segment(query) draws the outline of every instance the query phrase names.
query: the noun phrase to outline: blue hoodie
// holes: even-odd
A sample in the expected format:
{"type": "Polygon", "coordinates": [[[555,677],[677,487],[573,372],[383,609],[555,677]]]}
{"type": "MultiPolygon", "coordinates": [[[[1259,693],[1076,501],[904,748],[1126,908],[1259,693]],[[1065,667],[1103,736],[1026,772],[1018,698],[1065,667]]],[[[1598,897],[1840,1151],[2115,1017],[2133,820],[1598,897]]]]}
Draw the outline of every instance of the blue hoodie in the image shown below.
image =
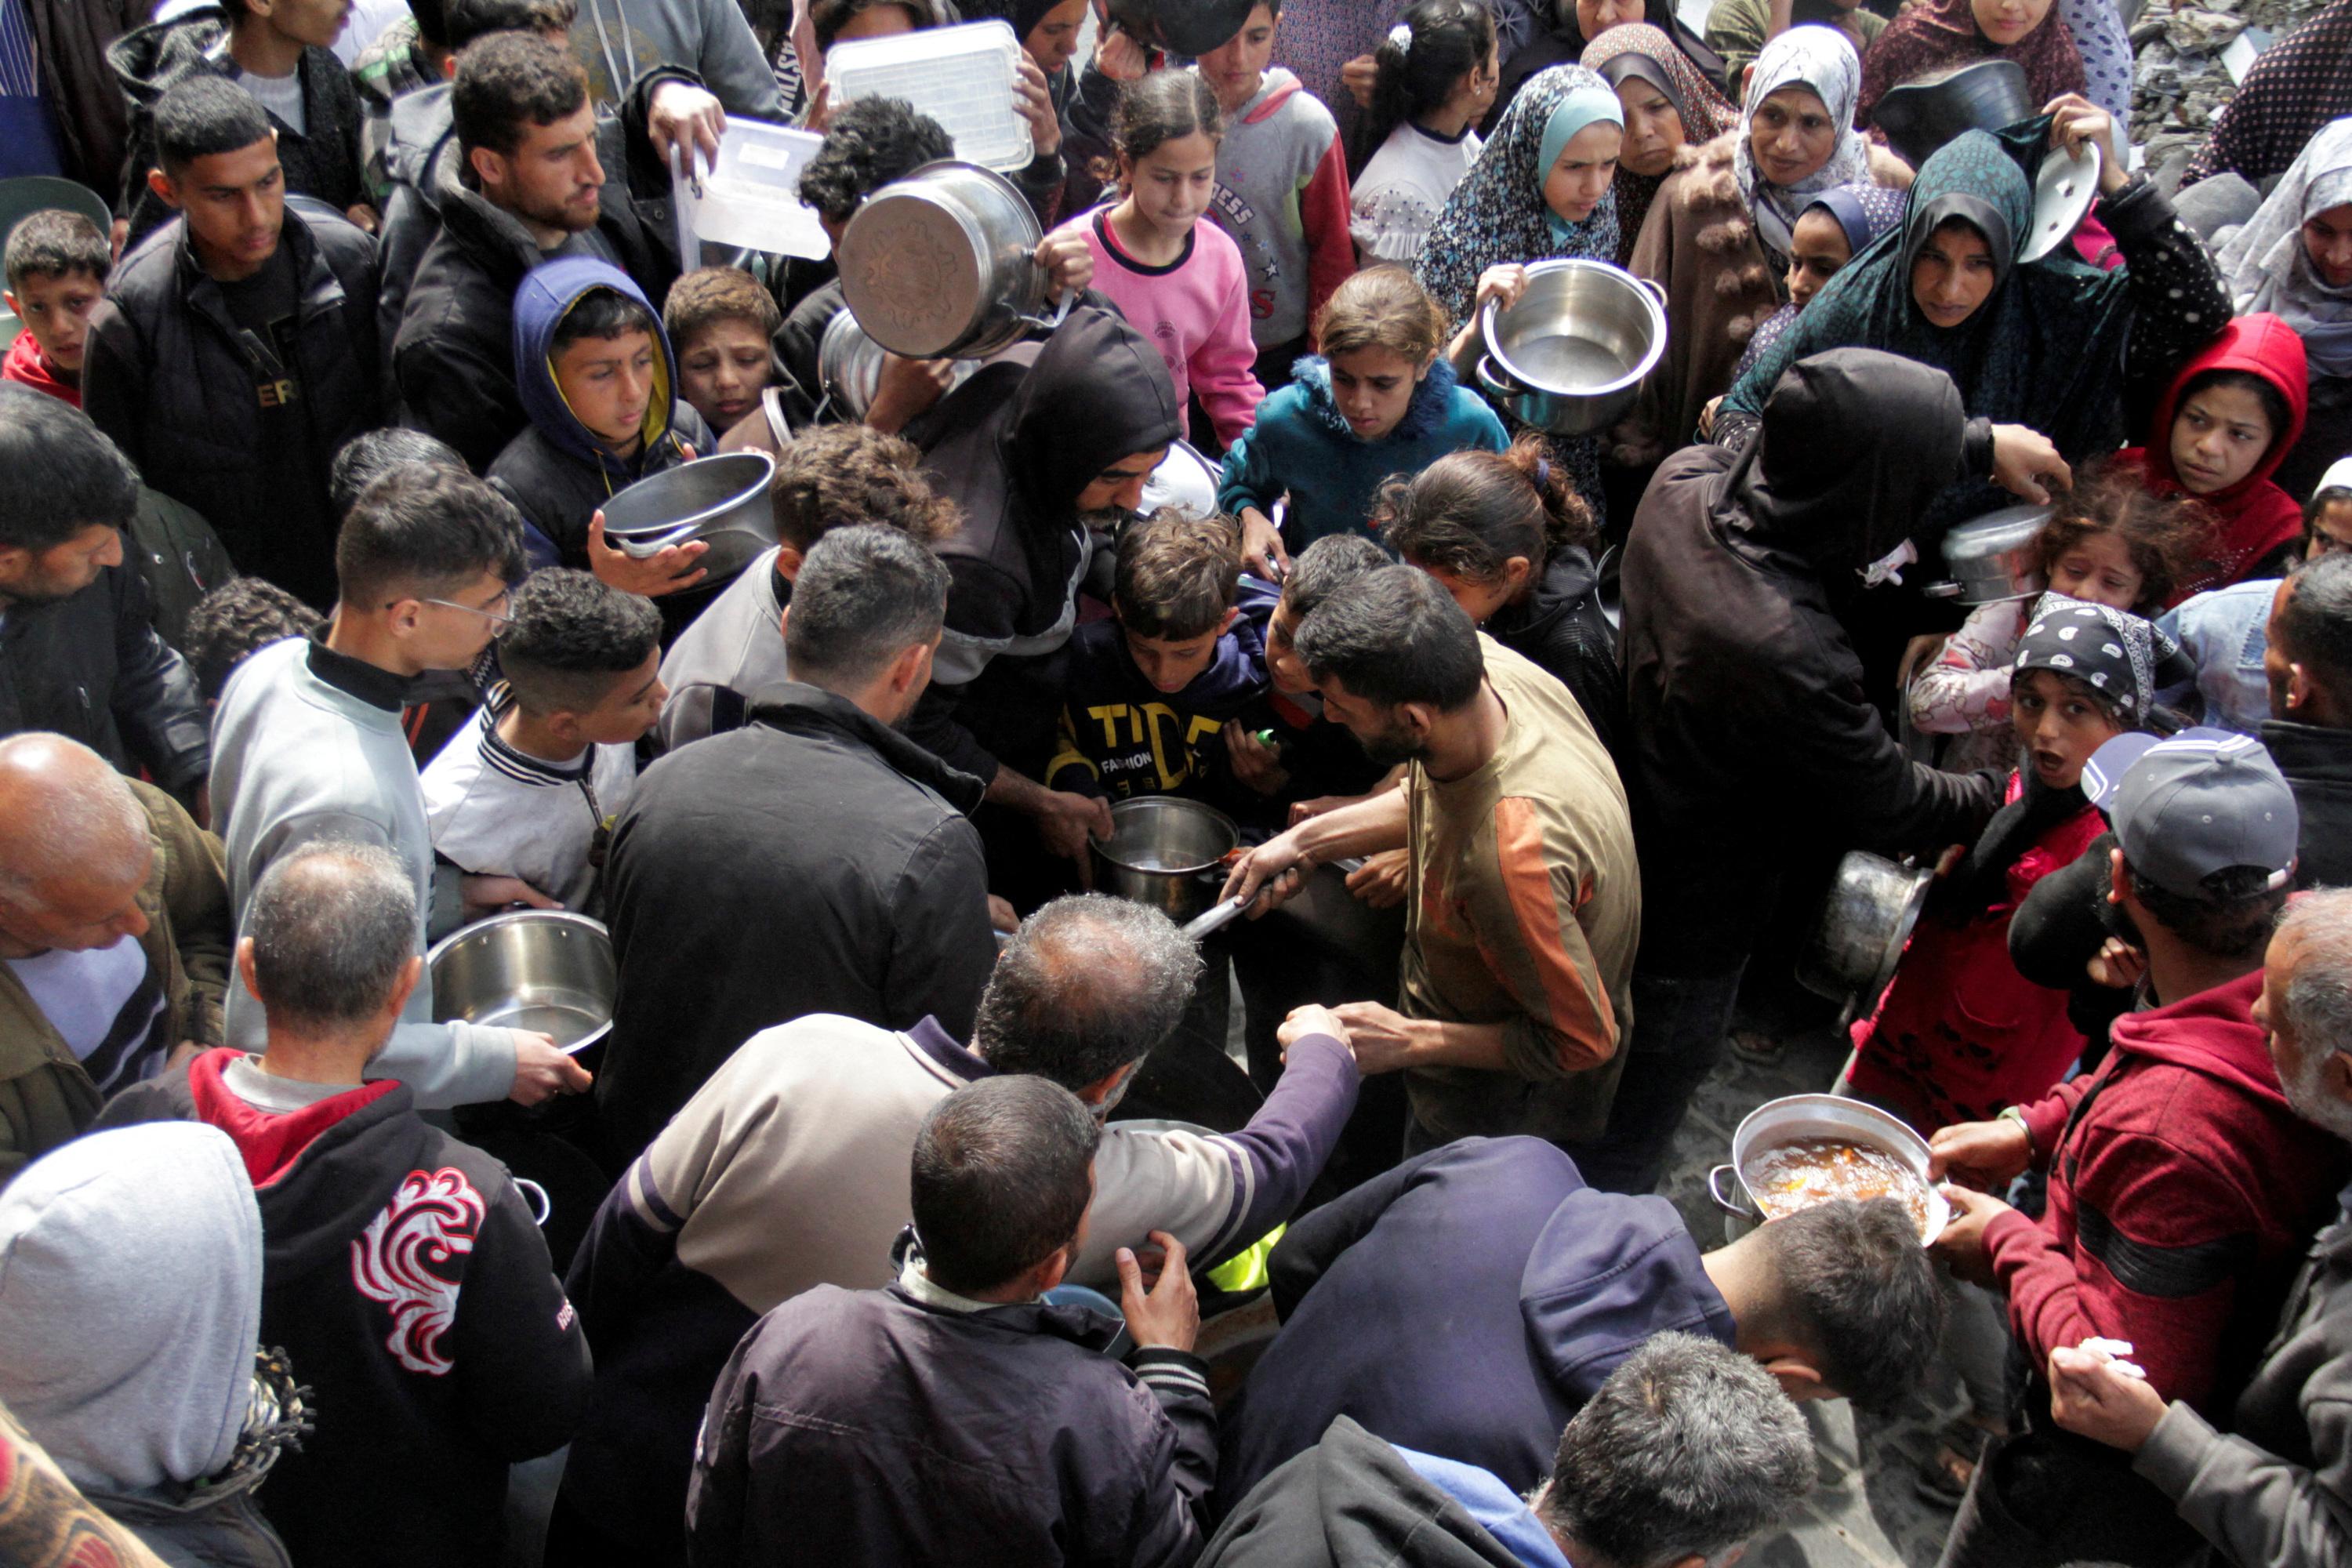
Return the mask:
{"type": "Polygon", "coordinates": [[[1328,361],[1312,355],[1297,362],[1293,383],[1271,395],[1258,408],[1255,424],[1227,451],[1219,497],[1220,509],[1237,519],[1247,506],[1271,516],[1274,503],[1287,491],[1290,500],[1284,528],[1285,544],[1294,552],[1329,534],[1357,530],[1371,535],[1370,521],[1379,487],[1390,475],[1416,473],[1439,458],[1461,449],[1503,451],[1509,444],[1499,418],[1478,396],[1459,385],[1452,364],[1441,356],[1416,387],[1404,416],[1388,435],[1372,442],[1359,438],[1332,400],[1328,361]]]}

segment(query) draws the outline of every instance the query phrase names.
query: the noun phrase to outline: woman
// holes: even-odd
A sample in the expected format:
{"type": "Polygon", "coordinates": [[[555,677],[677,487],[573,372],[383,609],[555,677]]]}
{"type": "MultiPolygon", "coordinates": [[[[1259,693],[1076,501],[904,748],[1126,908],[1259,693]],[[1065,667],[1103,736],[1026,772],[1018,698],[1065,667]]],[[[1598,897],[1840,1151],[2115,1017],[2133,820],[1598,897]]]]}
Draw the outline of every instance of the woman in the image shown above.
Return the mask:
{"type": "Polygon", "coordinates": [[[1680,20],[1672,0],[1555,0],[1559,20],[1553,30],[1534,36],[1521,47],[1504,56],[1500,95],[1481,133],[1491,136],[1499,126],[1501,114],[1535,76],[1556,66],[1577,62],[1588,47],[1606,32],[1621,25],[1644,22],[1667,37],[1700,74],[1712,81],[1723,79],[1722,59],[1680,20]]]}
{"type": "Polygon", "coordinates": [[[1814,195],[1833,186],[1905,184],[1908,172],[1851,129],[1861,74],[1858,61],[1841,35],[1823,27],[1803,26],[1773,37],[1751,68],[1736,131],[1686,152],[1663,184],[1630,256],[1631,270],[1664,287],[1669,327],[1665,350],[1618,437],[1618,459],[1632,468],[1646,467],[1692,439],[1706,405],[1727,389],[1749,336],[1781,303],[1797,221],[1814,195]]]}
{"type": "Polygon", "coordinates": [[[2302,339],[2308,365],[2309,405],[2304,432],[2272,477],[2289,495],[2305,495],[2328,464],[2352,447],[2352,117],[2336,120],[2314,137],[2247,224],[2221,248],[2218,260],[2237,312],[2270,311],[2284,320],[2302,339]]]}
{"type": "MultiPolygon", "coordinates": [[[[1794,226],[1784,281],[1789,300],[1756,329],[1732,377],[1735,381],[1794,323],[1801,310],[1826,284],[1873,242],[1900,224],[1906,198],[1905,191],[1879,185],[1839,185],[1818,194],[1801,211],[1794,226]]],[[[1703,431],[1710,422],[1703,416],[1703,431]]]]}
{"type": "Polygon", "coordinates": [[[1658,191],[1686,146],[1709,142],[1734,124],[1738,113],[1661,31],[1642,22],[1610,27],[1587,47],[1580,63],[1601,76],[1617,92],[1627,128],[1614,185],[1620,229],[1617,260],[1622,266],[1631,255],[1658,191]]]}
{"type": "MultiPolygon", "coordinates": [[[[2213,338],[2227,320],[2227,303],[2211,264],[2152,184],[2105,164],[2098,213],[2114,235],[2126,264],[2105,272],[2079,260],[2068,247],[2027,263],[2033,188],[2017,156],[1994,134],[1970,131],[1928,158],[1908,195],[1903,227],[1879,240],[1827,285],[1792,326],[1736,384],[1719,410],[1714,440],[1738,446],[1755,426],[1764,399],[1791,363],[1834,347],[1863,346],[1895,353],[1950,373],[1970,416],[2027,426],[2048,436],[2069,463],[2115,448],[2127,426],[2126,397],[2147,407],[2190,354],[2213,338]]],[[[2111,133],[2108,117],[2084,100],[2073,97],[2054,105],[2049,143],[2071,148],[2111,133]]],[[[2001,504],[1986,486],[1948,489],[1930,514],[1944,523],[2001,504]]]]}
{"type": "Polygon", "coordinates": [[[2012,60],[2024,69],[2031,101],[2046,105],[2064,94],[2084,92],[2087,84],[2084,60],[2063,21],[2053,16],[2053,0],[1918,0],[1903,10],[1868,49],[1863,62],[1863,89],[1855,122],[1867,128],[1878,103],[1889,89],[1939,71],[1993,58],[2012,60]]]}

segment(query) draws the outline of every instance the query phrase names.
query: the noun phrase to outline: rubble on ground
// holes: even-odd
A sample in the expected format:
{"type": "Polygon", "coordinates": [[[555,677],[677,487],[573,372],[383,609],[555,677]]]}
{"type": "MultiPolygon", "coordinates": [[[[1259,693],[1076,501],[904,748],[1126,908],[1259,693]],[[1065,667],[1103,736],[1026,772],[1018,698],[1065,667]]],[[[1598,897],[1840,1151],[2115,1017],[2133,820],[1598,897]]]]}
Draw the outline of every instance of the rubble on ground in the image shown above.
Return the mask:
{"type": "Polygon", "coordinates": [[[2266,30],[2274,41],[2321,9],[2327,0],[2148,0],[2130,27],[2136,60],[2132,122],[2133,138],[2146,148],[2146,165],[2154,169],[2201,144],[2210,122],[2234,90],[2234,81],[2222,56],[2249,26],[2266,30]]]}

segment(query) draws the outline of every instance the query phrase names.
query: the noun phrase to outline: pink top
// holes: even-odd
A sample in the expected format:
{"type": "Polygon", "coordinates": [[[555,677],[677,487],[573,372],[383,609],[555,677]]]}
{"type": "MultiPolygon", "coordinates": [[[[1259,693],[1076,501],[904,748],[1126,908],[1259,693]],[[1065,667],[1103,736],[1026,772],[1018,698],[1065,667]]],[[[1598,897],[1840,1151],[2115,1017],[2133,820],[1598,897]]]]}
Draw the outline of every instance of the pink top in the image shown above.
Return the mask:
{"type": "Polygon", "coordinates": [[[1180,405],[1196,394],[1221,442],[1229,446],[1251,426],[1265,393],[1253,373],[1255,352],[1251,331],[1244,260],[1235,241],[1213,223],[1196,223],[1183,253],[1175,262],[1156,268],[1138,262],[1120,248],[1108,224],[1108,205],[1071,220],[1063,230],[1080,234],[1095,255],[1092,287],[1112,301],[1133,327],[1155,342],[1170,372],[1180,405]]]}

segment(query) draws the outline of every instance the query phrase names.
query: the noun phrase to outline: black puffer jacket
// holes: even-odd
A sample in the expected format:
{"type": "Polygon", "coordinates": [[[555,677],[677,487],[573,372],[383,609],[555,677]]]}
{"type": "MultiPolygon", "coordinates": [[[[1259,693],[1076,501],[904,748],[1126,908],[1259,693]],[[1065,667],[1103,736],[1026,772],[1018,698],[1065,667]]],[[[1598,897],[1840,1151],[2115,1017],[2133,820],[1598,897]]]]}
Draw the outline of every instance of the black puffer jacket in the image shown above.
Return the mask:
{"type": "Polygon", "coordinates": [[[1552,556],[1528,598],[1496,612],[1485,629],[1504,646],[1556,677],[1569,689],[1622,773],[1627,763],[1620,749],[1625,744],[1624,690],[1617,659],[1615,634],[1601,607],[1597,570],[1590,553],[1580,546],[1570,546],[1552,556]]]}
{"type": "Polygon", "coordinates": [[[296,468],[265,439],[265,418],[255,394],[255,375],[223,291],[195,258],[176,218],[124,258],[91,321],[84,379],[84,408],[133,462],[149,486],[192,507],[213,526],[236,566],[321,605],[332,603],[335,520],[329,499],[326,466],[341,444],[381,422],[374,247],[370,237],[342,219],[289,201],[281,237],[299,279],[299,334],[294,355],[316,468],[296,468]]]}
{"type": "Polygon", "coordinates": [[[8,605],[0,622],[0,734],[48,730],[83,742],[126,773],[144,767],[162,786],[186,799],[205,780],[209,767],[208,721],[190,668],[152,629],[150,593],[136,570],[124,566],[104,569],[97,582],[64,600],[8,605]]]}

